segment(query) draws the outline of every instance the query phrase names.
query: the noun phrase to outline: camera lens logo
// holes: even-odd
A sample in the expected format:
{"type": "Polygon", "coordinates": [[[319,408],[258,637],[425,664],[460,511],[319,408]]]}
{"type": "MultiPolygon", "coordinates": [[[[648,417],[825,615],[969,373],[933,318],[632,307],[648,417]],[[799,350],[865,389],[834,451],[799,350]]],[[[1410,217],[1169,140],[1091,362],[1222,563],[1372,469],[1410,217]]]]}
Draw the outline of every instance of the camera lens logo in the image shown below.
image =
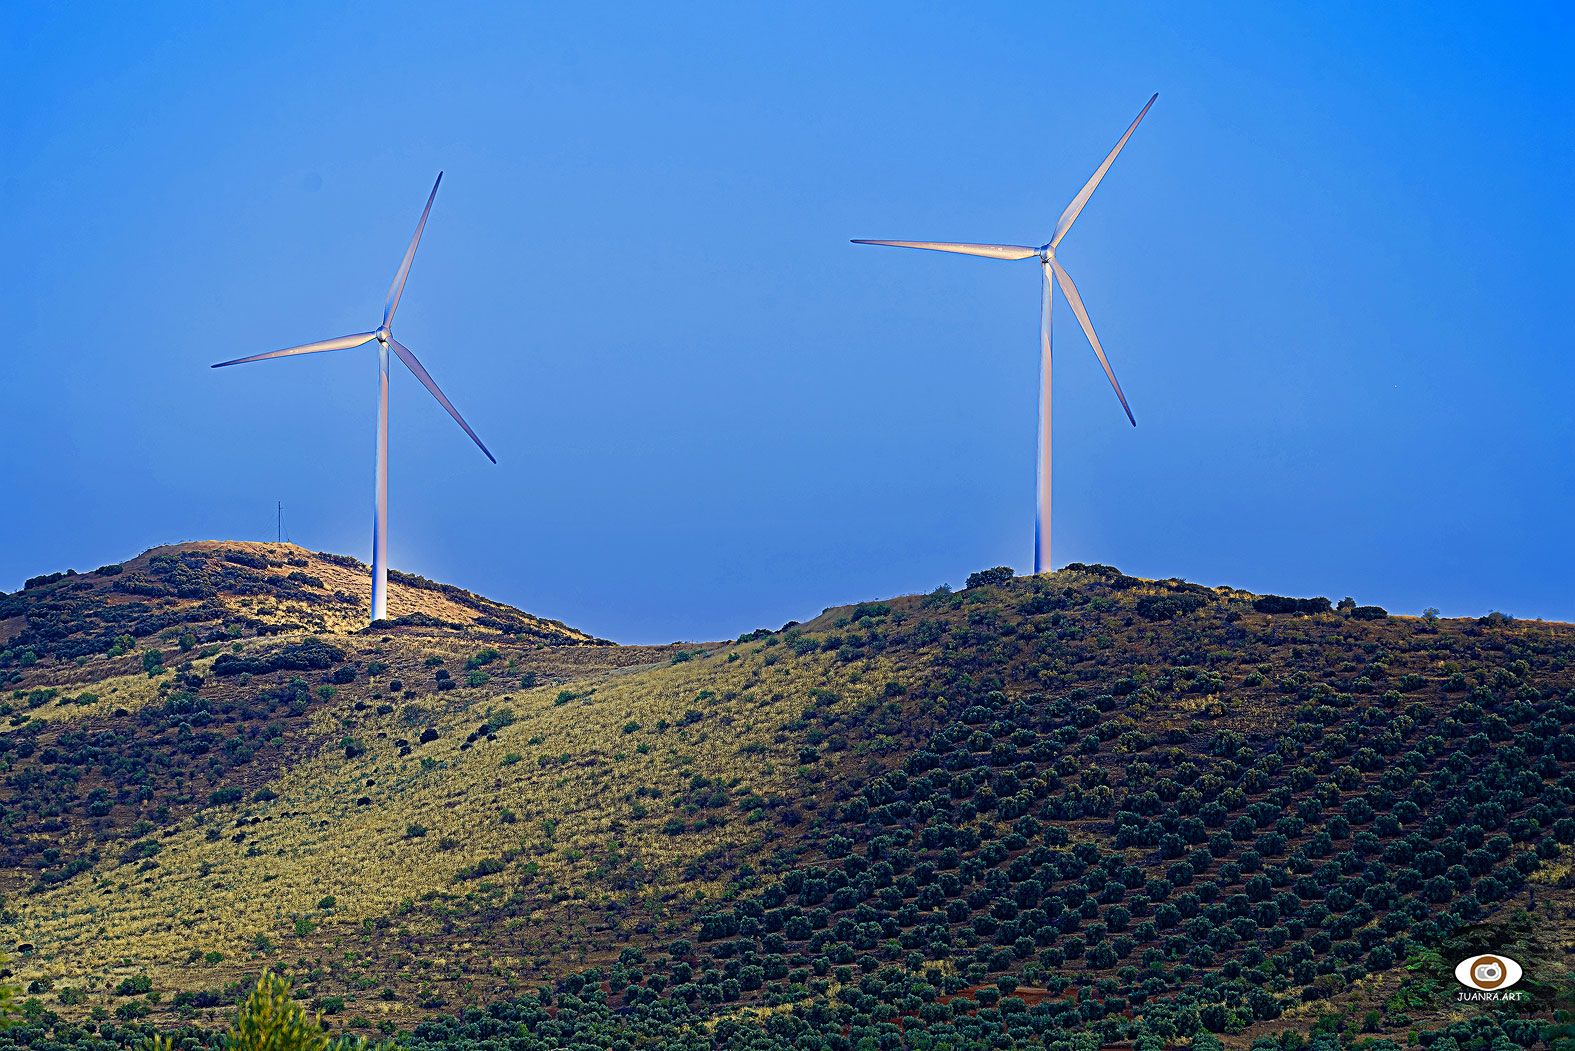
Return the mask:
{"type": "Polygon", "coordinates": [[[1514,985],[1521,979],[1523,971],[1519,963],[1505,956],[1486,954],[1461,960],[1453,972],[1460,983],[1471,988],[1486,991],[1506,989],[1514,985]]]}

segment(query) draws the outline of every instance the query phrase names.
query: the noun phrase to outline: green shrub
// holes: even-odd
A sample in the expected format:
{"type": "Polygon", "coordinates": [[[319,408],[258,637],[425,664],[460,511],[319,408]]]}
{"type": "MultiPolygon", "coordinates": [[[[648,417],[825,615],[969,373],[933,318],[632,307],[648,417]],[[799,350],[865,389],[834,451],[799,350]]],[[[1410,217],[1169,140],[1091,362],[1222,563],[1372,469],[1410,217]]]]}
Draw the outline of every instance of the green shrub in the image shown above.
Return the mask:
{"type": "Polygon", "coordinates": [[[1015,576],[1015,572],[1010,567],[1000,566],[971,573],[967,578],[965,586],[970,589],[983,586],[1000,586],[1010,582],[1015,576]]]}
{"type": "Polygon", "coordinates": [[[288,644],[273,652],[254,657],[223,653],[214,662],[211,669],[213,675],[222,677],[246,674],[266,674],[277,671],[302,671],[323,670],[344,662],[345,654],[338,648],[314,638],[298,643],[288,644]]]}
{"type": "Polygon", "coordinates": [[[115,994],[119,996],[129,996],[145,994],[151,991],[152,987],[151,979],[145,973],[134,976],[130,976],[121,980],[114,989],[115,994]]]}
{"type": "Polygon", "coordinates": [[[472,865],[462,868],[456,872],[454,879],[458,881],[474,880],[502,872],[507,865],[502,858],[484,858],[472,865]]]}
{"type": "Polygon", "coordinates": [[[1153,621],[1170,620],[1179,615],[1195,612],[1208,603],[1202,595],[1184,594],[1147,595],[1139,598],[1136,604],[1136,612],[1145,619],[1153,621]]]}
{"type": "Polygon", "coordinates": [[[478,652],[468,659],[466,663],[466,669],[476,669],[497,661],[502,654],[495,648],[488,647],[478,652]]]}
{"type": "Polygon", "coordinates": [[[1263,595],[1253,602],[1253,608],[1259,612],[1270,614],[1313,614],[1331,612],[1331,602],[1325,597],[1303,598],[1295,598],[1273,595],[1263,595]]]}

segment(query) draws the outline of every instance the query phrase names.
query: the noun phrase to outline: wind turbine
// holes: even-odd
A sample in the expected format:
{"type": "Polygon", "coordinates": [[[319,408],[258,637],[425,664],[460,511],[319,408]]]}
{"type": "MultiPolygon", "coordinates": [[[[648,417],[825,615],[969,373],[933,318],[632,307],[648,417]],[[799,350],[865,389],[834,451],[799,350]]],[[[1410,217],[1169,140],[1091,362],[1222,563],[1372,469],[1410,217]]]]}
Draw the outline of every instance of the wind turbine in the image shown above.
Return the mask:
{"type": "Polygon", "coordinates": [[[387,609],[388,413],[389,356],[391,349],[493,463],[497,461],[411,351],[392,336],[391,325],[442,176],[440,172],[389,291],[382,321],[377,330],[328,339],[215,364],[216,368],[275,358],[354,348],[376,340],[378,366],[371,614],[372,621],[386,619],[387,609]]]}
{"type": "Polygon", "coordinates": [[[1051,571],[1051,338],[1052,274],[1076,316],[1133,427],[1137,424],[1098,338],[1072,278],[1056,257],[1056,250],[1158,95],[1153,95],[1096,171],[1063,211],[1048,242],[1038,247],[1013,245],[875,240],[856,240],[852,243],[933,250],[1007,261],[1038,258],[1043,272],[1040,327],[1041,365],[1039,404],[1034,574],[1051,571]]]}

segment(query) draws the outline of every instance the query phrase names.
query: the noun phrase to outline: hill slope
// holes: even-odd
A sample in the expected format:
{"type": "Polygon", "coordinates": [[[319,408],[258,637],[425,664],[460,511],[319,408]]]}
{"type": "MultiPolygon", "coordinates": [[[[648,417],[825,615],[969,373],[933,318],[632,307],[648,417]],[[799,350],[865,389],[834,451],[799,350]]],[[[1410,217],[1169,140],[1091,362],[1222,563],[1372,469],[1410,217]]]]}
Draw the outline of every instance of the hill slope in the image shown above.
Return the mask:
{"type": "MultiPolygon", "coordinates": [[[[410,1041],[458,1046],[493,1034],[564,1045],[956,1046],[1213,1039],[1242,1044],[1289,1028],[1406,1033],[1470,1016],[1442,983],[1466,947],[1495,948],[1525,962],[1533,1012],[1547,1012],[1568,974],[1575,704],[1575,628],[1544,623],[1428,621],[1077,567],[1053,575],[829,610],[814,621],[721,646],[640,648],[491,626],[496,610],[437,626],[307,631],[260,619],[256,605],[202,624],[230,640],[161,646],[158,660],[51,652],[22,667],[10,646],[11,712],[0,736],[7,914],[41,1010],[213,1021],[244,978],[268,965],[294,974],[303,991],[362,1028],[401,1029],[464,1004],[494,1004],[487,1015],[425,1022],[410,1041]]],[[[230,560],[220,570],[243,592],[281,574],[230,560]]]]}
{"type": "MultiPolygon", "coordinates": [[[[155,548],[126,562],[107,565],[88,573],[62,572],[31,578],[22,591],[0,598],[0,649],[15,651],[1,659],[25,663],[24,654],[68,660],[105,654],[119,635],[141,638],[180,626],[209,640],[237,635],[313,631],[352,632],[364,627],[370,600],[370,568],[351,557],[311,552],[291,544],[206,541],[155,548]]],[[[598,641],[584,633],[460,589],[391,570],[388,604],[392,625],[471,628],[559,643],[598,641]]]]}

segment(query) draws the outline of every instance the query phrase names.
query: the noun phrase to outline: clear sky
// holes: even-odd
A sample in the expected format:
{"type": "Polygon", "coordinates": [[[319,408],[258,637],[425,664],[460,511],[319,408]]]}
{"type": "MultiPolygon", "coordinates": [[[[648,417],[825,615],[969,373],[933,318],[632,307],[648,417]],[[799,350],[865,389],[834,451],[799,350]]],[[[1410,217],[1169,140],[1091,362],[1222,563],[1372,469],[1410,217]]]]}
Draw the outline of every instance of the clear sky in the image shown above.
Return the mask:
{"type": "Polygon", "coordinates": [[[5,388],[0,423],[0,589],[40,572],[93,566],[184,538],[272,539],[277,500],[298,543],[369,558],[375,356],[369,348],[214,371],[210,362],[370,328],[437,169],[447,171],[395,326],[500,459],[493,467],[397,363],[392,392],[391,562],[623,641],[715,638],[814,614],[829,604],[933,588],[983,566],[1031,564],[1037,267],[848,245],[854,237],[1038,242],[1151,92],[1161,96],[1062,248],[1140,424],[1129,427],[1063,301],[1057,312],[1055,558],[1280,593],[1350,596],[1397,610],[1575,619],[1572,336],[1572,19],[1568,4],[450,4],[378,4],[7,5],[0,24],[0,303],[5,388]]]}

